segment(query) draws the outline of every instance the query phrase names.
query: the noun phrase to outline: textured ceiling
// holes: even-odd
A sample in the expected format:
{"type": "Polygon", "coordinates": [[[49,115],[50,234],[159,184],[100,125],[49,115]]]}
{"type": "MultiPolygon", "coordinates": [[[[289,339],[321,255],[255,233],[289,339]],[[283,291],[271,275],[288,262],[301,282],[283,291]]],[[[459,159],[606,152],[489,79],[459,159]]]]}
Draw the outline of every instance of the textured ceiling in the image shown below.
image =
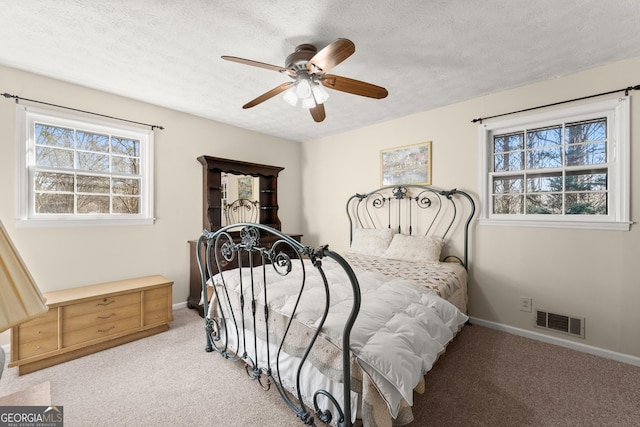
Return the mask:
{"type": "MultiPolygon", "coordinates": [[[[564,75],[630,57],[640,56],[640,2],[636,0],[397,0],[391,1],[349,0],[306,1],[294,0],[246,1],[198,0],[0,0],[0,64],[14,67],[291,140],[305,141],[447,105],[498,91],[564,75]],[[276,65],[284,65],[284,60],[300,43],[313,43],[320,49],[337,38],[348,38],[355,43],[357,52],[330,72],[387,87],[390,96],[380,101],[330,90],[325,122],[314,123],[308,111],[287,105],[279,96],[246,111],[240,107],[248,101],[290,79],[277,72],[221,60],[220,55],[236,56],[276,65]]],[[[21,95],[20,88],[5,87],[0,79],[0,91],[21,95]]]]}

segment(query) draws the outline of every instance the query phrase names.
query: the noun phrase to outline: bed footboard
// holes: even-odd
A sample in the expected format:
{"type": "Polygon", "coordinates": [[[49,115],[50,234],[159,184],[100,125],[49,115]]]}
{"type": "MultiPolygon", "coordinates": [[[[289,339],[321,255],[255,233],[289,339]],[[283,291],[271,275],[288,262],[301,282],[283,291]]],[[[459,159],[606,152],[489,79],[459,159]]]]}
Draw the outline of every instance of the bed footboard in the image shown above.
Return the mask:
{"type": "Polygon", "coordinates": [[[248,376],[259,383],[266,390],[274,384],[283,399],[296,415],[307,425],[315,425],[314,415],[324,423],[331,423],[341,426],[352,426],[353,410],[350,399],[352,384],[350,334],[360,308],[360,288],[355,274],[345,259],[325,246],[314,248],[307,247],[275,229],[256,223],[241,223],[231,225],[214,232],[204,231],[198,240],[197,259],[201,274],[206,336],[206,351],[215,352],[232,361],[244,360],[248,376]],[[334,323],[340,321],[342,343],[333,343],[340,352],[336,362],[341,371],[337,376],[342,384],[342,398],[337,398],[328,390],[318,387],[311,396],[303,391],[302,383],[308,364],[315,364],[317,354],[327,351],[316,349],[327,343],[322,331],[327,321],[334,323]],[[335,261],[341,269],[340,275],[348,277],[347,284],[338,290],[340,297],[334,295],[330,278],[323,266],[323,260],[335,261]],[[340,313],[330,313],[330,300],[348,301],[353,303],[340,313]],[[285,369],[295,378],[294,384],[284,383],[285,369]],[[309,308],[318,315],[316,320],[304,318],[309,308]],[[286,355],[295,355],[284,367],[281,363],[286,355]],[[273,242],[267,248],[260,243],[261,238],[273,242]]]}

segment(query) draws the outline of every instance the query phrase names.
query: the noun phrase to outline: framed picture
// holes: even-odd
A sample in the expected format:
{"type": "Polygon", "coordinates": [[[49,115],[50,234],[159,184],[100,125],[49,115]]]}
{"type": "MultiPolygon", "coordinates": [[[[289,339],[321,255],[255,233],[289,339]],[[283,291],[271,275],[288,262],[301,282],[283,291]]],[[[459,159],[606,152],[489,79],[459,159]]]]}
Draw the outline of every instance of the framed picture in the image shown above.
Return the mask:
{"type": "Polygon", "coordinates": [[[382,186],[407,184],[431,185],[431,141],[423,143],[382,150],[381,151],[381,182],[382,186]]]}
{"type": "Polygon", "coordinates": [[[253,178],[254,177],[250,176],[237,177],[238,185],[238,199],[253,199],[253,178]]]}

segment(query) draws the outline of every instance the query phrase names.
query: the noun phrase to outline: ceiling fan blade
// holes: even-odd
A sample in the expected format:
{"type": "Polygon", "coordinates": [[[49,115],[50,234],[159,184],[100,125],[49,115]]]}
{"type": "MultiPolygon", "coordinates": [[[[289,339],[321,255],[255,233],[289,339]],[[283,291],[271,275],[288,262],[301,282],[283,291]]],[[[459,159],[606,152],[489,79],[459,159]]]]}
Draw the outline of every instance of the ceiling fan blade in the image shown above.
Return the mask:
{"type": "Polygon", "coordinates": [[[283,73],[287,71],[286,68],[279,66],[269,64],[251,60],[232,56],[221,56],[222,59],[243,64],[257,67],[277,71],[283,73]]]}
{"type": "Polygon", "coordinates": [[[329,74],[325,74],[320,81],[325,86],[332,89],[344,92],[367,97],[378,99],[384,98],[388,95],[388,91],[383,87],[353,79],[329,74]]]}
{"type": "Polygon", "coordinates": [[[316,104],[316,106],[312,108],[309,109],[310,112],[315,122],[322,122],[325,118],[326,116],[324,106],[323,104],[316,104]]]}
{"type": "Polygon", "coordinates": [[[320,71],[324,73],[342,62],[355,52],[355,45],[352,41],[343,38],[339,38],[318,52],[308,61],[309,65],[309,72],[315,72],[320,71]]]}
{"type": "Polygon", "coordinates": [[[247,109],[255,106],[283,92],[290,87],[294,85],[294,82],[288,82],[280,85],[261,95],[249,102],[242,106],[243,109],[247,109]]]}

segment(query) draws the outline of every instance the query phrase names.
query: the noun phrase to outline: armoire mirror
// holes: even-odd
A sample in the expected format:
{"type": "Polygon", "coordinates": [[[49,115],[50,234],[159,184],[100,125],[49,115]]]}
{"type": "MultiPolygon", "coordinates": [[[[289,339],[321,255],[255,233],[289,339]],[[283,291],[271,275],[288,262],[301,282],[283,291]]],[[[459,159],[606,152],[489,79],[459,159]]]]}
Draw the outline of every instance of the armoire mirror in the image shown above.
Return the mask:
{"type": "Polygon", "coordinates": [[[258,193],[259,185],[259,177],[255,177],[248,175],[238,175],[221,172],[221,184],[222,212],[221,225],[224,226],[241,222],[254,222],[259,223],[259,210],[260,206],[258,193]]]}
{"type": "Polygon", "coordinates": [[[250,201],[254,201],[259,208],[257,217],[257,222],[281,231],[281,225],[278,215],[277,190],[277,181],[278,175],[284,168],[280,167],[219,158],[208,156],[199,156],[198,161],[203,165],[203,228],[212,231],[218,230],[227,223],[225,213],[225,205],[243,198],[250,201]],[[226,185],[223,185],[224,181],[223,177],[226,177],[226,185]],[[251,189],[251,197],[249,197],[249,185],[251,189]]]}

